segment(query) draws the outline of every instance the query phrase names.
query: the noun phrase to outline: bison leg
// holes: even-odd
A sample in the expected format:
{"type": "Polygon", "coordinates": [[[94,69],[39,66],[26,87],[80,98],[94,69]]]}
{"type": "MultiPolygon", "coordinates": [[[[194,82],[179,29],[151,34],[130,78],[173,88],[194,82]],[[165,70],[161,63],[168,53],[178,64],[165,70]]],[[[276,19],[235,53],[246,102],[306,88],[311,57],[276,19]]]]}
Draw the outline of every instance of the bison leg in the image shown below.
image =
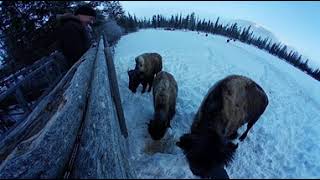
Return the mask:
{"type": "Polygon", "coordinates": [[[149,81],[149,87],[148,92],[150,92],[152,87],[154,78],[151,78],[149,81]]]}
{"type": "Polygon", "coordinates": [[[143,87],[142,93],[144,93],[146,91],[147,83],[148,82],[144,82],[142,83],[143,87]]]}
{"type": "Polygon", "coordinates": [[[249,131],[253,126],[257,120],[258,120],[259,116],[258,117],[256,120],[252,121],[250,121],[248,122],[246,131],[243,133],[239,139],[241,141],[243,141],[246,137],[249,131]]]}
{"type": "Polygon", "coordinates": [[[146,87],[148,85],[143,85],[143,89],[141,93],[145,93],[146,87]]]}
{"type": "Polygon", "coordinates": [[[243,141],[245,139],[250,128],[248,127],[247,126],[247,130],[243,133],[239,139],[241,141],[243,141]]]}
{"type": "MultiPolygon", "coordinates": [[[[253,115],[250,117],[248,122],[246,131],[243,133],[239,139],[241,141],[243,141],[246,137],[249,131],[257,121],[260,117],[264,111],[265,107],[264,108],[253,115]]],[[[264,103],[267,104],[267,103],[268,102],[264,103]]]]}
{"type": "Polygon", "coordinates": [[[170,111],[169,114],[170,112],[169,116],[170,121],[174,116],[176,112],[176,111],[175,107],[171,108],[170,107],[170,111]]]}

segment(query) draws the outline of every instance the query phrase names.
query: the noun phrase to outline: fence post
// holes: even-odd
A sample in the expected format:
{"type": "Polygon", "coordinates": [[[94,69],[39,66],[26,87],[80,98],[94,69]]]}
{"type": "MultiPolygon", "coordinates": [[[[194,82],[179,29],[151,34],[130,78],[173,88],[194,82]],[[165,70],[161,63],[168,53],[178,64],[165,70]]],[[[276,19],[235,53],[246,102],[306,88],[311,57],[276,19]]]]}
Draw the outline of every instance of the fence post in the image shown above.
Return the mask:
{"type": "Polygon", "coordinates": [[[122,109],[121,101],[116,74],[115,68],[112,55],[111,54],[110,48],[105,35],[103,35],[103,37],[105,49],[104,51],[107,63],[108,72],[110,83],[111,93],[113,100],[115,104],[119,122],[119,125],[122,133],[125,138],[129,137],[128,136],[128,134],[125,120],[123,112],[123,107],[122,109]]]}

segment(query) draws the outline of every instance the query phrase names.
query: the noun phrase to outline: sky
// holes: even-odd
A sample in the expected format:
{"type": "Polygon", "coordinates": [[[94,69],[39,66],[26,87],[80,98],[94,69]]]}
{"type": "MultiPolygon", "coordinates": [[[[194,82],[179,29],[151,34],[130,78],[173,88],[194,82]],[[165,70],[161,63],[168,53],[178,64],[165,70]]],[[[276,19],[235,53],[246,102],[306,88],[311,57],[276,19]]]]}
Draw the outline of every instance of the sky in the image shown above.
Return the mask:
{"type": "Polygon", "coordinates": [[[320,2],[304,1],[279,1],[281,2],[271,1],[208,1],[120,1],[125,11],[134,14],[138,17],[150,17],[155,14],[169,15],[179,13],[185,14],[194,12],[202,18],[210,18],[214,16],[219,16],[232,19],[238,19],[247,20],[258,24],[270,31],[282,42],[296,49],[301,54],[311,59],[320,65],[320,55],[319,50],[320,34],[320,2]]]}

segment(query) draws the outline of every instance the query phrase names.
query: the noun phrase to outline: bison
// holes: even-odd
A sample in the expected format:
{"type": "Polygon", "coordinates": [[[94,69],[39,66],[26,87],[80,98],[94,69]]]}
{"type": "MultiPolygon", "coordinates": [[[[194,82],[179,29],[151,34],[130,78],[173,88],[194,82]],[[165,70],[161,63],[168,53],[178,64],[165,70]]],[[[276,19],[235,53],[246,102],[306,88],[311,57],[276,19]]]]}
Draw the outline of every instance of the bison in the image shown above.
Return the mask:
{"type": "Polygon", "coordinates": [[[162,56],[157,53],[144,53],[135,58],[136,64],[136,65],[134,70],[130,70],[128,71],[129,81],[129,89],[135,94],[136,90],[140,83],[144,86],[143,87],[142,93],[144,93],[146,89],[147,85],[149,85],[148,93],[149,91],[150,93],[154,78],[156,74],[162,70],[162,56]]]}
{"type": "Polygon", "coordinates": [[[221,178],[228,177],[224,169],[224,165],[228,165],[232,161],[233,155],[239,145],[231,142],[239,136],[237,130],[247,122],[247,127],[244,133],[240,136],[239,140],[242,141],[246,138],[248,132],[260,117],[265,110],[268,104],[268,97],[262,88],[252,80],[244,76],[236,75],[231,75],[219,81],[212,87],[210,89],[202,102],[194,118],[191,128],[191,133],[184,134],[176,144],[181,148],[186,156],[192,172],[196,175],[203,177],[210,177],[221,178]]]}
{"type": "Polygon", "coordinates": [[[175,114],[176,110],[176,100],[177,96],[178,88],[177,84],[174,78],[170,73],[164,71],[160,71],[155,78],[153,92],[154,117],[148,124],[148,131],[153,140],[160,140],[165,134],[167,130],[170,126],[170,122],[175,114]]]}

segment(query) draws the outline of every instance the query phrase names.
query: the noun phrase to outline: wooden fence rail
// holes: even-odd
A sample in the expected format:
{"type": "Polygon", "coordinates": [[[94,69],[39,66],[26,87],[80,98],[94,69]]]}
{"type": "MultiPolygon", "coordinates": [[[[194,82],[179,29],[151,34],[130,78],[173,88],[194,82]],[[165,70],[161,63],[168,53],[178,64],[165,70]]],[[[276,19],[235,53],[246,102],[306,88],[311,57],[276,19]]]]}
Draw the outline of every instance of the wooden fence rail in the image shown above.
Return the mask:
{"type": "MultiPolygon", "coordinates": [[[[80,59],[67,73],[53,90],[46,96],[39,103],[32,111],[29,116],[2,140],[0,142],[0,178],[103,178],[135,178],[135,173],[131,167],[127,140],[128,134],[126,131],[125,121],[124,117],[119,116],[122,110],[121,105],[116,102],[121,103],[120,96],[114,99],[115,88],[119,91],[115,79],[111,81],[110,76],[108,59],[112,61],[112,54],[107,50],[109,46],[104,46],[103,38],[100,38],[98,45],[89,49],[80,59]]],[[[112,77],[116,77],[114,73],[112,77]]]]}
{"type": "Polygon", "coordinates": [[[122,133],[124,137],[128,137],[128,134],[124,116],[123,112],[123,108],[122,108],[120,95],[119,91],[118,84],[116,76],[116,72],[113,60],[113,58],[106,36],[103,36],[104,43],[105,49],[104,48],[106,63],[107,61],[108,74],[110,82],[111,89],[111,93],[113,100],[114,100],[117,113],[119,122],[119,125],[122,133]]]}
{"type": "Polygon", "coordinates": [[[12,115],[11,111],[16,109],[8,108],[11,106],[18,108],[22,108],[24,113],[20,117],[19,119],[15,119],[14,125],[9,127],[2,127],[3,123],[0,127],[8,129],[5,131],[2,130],[0,134],[0,139],[8,134],[10,130],[14,128],[24,119],[30,114],[32,110],[40,101],[44,97],[53,89],[65,74],[67,70],[67,68],[63,61],[65,61],[64,57],[61,53],[57,52],[49,56],[41,59],[34,64],[20,72],[14,74],[7,78],[6,77],[6,81],[10,81],[10,83],[7,87],[8,89],[0,91],[0,124],[6,121],[12,115]],[[22,75],[23,75],[21,79],[16,77],[22,75]]]}

